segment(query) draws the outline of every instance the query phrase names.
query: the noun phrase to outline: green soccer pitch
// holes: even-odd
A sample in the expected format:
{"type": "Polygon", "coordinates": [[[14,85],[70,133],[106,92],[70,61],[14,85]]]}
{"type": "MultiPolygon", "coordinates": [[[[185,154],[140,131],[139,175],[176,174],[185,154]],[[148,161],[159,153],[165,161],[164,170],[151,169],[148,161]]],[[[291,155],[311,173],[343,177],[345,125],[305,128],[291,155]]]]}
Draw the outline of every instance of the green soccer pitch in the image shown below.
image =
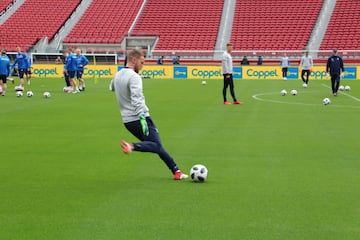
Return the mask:
{"type": "Polygon", "coordinates": [[[87,91],[79,94],[62,93],[63,79],[45,79],[35,78],[26,90],[32,90],[35,96],[16,98],[11,82],[6,97],[0,97],[1,114],[0,197],[0,239],[23,240],[50,240],[175,239],[276,239],[319,240],[360,239],[360,162],[359,155],[360,81],[343,81],[342,85],[351,85],[351,91],[340,93],[338,97],[332,97],[328,81],[311,81],[307,90],[301,87],[301,81],[235,81],[237,97],[246,104],[225,106],[222,102],[222,81],[209,80],[204,87],[199,80],[144,80],[144,92],[151,115],[159,129],[164,146],[175,159],[181,169],[187,174],[193,164],[201,163],[208,167],[209,173],[207,182],[198,184],[189,180],[175,181],[163,162],[155,154],[135,152],[128,156],[123,154],[118,144],[121,139],[136,141],[123,126],[114,94],[108,90],[109,79],[97,81],[87,80],[87,91]],[[280,96],[281,89],[298,89],[298,96],[280,96]],[[50,91],[52,95],[48,100],[42,97],[43,91],[50,91]],[[328,96],[332,102],[327,107],[321,103],[328,96]]]}

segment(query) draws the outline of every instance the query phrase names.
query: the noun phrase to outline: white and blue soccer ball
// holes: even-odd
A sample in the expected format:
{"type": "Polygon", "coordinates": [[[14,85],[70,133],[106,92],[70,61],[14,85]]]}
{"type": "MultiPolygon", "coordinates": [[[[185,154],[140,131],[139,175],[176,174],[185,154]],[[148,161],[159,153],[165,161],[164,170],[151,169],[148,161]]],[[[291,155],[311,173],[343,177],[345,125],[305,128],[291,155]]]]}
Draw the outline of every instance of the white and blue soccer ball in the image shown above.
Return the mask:
{"type": "Polygon", "coordinates": [[[340,85],[339,88],[340,91],[344,91],[344,89],[345,89],[343,85],[340,85]]]}
{"type": "Polygon", "coordinates": [[[345,88],[345,91],[350,91],[351,90],[350,86],[346,85],[348,86],[345,86],[344,90],[345,88]]]}
{"type": "Polygon", "coordinates": [[[282,90],[281,90],[280,94],[283,96],[287,95],[287,91],[284,89],[282,90]]]}
{"type": "Polygon", "coordinates": [[[208,84],[207,83],[204,79],[201,84],[204,85],[208,84]]]}
{"type": "Polygon", "coordinates": [[[35,94],[31,91],[27,91],[26,95],[28,96],[26,97],[31,97],[35,94]]]}
{"type": "Polygon", "coordinates": [[[44,98],[50,98],[51,96],[50,92],[44,92],[43,95],[44,98]]]}
{"type": "Polygon", "coordinates": [[[16,91],[16,97],[22,97],[23,96],[23,92],[21,91],[16,91]]]}
{"type": "Polygon", "coordinates": [[[195,182],[202,182],[206,181],[208,174],[208,170],[204,165],[200,164],[196,164],[190,169],[190,173],[191,179],[195,182]]]}
{"type": "Polygon", "coordinates": [[[298,91],[294,89],[293,90],[292,89],[290,93],[292,94],[290,95],[296,96],[298,92],[296,92],[298,91]]]}
{"type": "Polygon", "coordinates": [[[307,88],[309,86],[305,83],[303,83],[302,87],[305,88],[307,88]]]}
{"type": "Polygon", "coordinates": [[[329,105],[331,102],[329,98],[324,98],[323,101],[324,106],[325,105],[329,105]]]}

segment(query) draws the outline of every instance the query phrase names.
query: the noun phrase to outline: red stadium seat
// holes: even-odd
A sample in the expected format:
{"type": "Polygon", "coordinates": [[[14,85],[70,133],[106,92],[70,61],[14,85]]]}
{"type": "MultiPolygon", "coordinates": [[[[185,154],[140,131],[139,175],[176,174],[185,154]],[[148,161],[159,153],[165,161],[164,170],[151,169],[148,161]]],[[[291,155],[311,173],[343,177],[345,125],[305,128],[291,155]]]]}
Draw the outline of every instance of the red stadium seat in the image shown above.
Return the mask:
{"type": "Polygon", "coordinates": [[[323,0],[303,0],[300,5],[298,1],[276,0],[272,1],[264,0],[259,0],[255,1],[237,1],[233,25],[231,40],[235,49],[258,50],[301,50],[305,48],[323,3],[323,0]],[[306,17],[303,16],[306,12],[306,17]]]}
{"type": "Polygon", "coordinates": [[[335,8],[332,15],[325,35],[322,43],[319,50],[329,50],[335,47],[340,49],[351,50],[358,50],[360,47],[360,29],[358,23],[360,20],[360,1],[348,0],[337,0],[335,8]]]}
{"type": "Polygon", "coordinates": [[[1,47],[5,48],[9,51],[15,51],[17,46],[22,47],[25,51],[32,46],[39,40],[45,36],[47,36],[50,41],[66,21],[80,2],[80,0],[69,0],[65,1],[51,0],[26,0],[21,6],[0,28],[0,39],[1,47]],[[57,11],[54,15],[54,9],[61,9],[61,11],[57,11]]]}
{"type": "Polygon", "coordinates": [[[93,0],[90,6],[77,24],[66,38],[64,42],[67,43],[77,42],[80,37],[83,43],[94,44],[119,44],[124,35],[128,32],[143,2],[142,0],[134,0],[130,1],[124,0],[93,0]]]}
{"type": "Polygon", "coordinates": [[[145,8],[141,16],[134,29],[134,34],[148,33],[150,35],[156,35],[160,36],[158,43],[156,46],[156,50],[173,50],[171,49],[201,50],[214,49],[215,45],[222,12],[223,1],[213,0],[196,0],[198,1],[188,0],[177,1],[169,0],[164,0],[160,1],[156,0],[148,0],[145,8]]]}

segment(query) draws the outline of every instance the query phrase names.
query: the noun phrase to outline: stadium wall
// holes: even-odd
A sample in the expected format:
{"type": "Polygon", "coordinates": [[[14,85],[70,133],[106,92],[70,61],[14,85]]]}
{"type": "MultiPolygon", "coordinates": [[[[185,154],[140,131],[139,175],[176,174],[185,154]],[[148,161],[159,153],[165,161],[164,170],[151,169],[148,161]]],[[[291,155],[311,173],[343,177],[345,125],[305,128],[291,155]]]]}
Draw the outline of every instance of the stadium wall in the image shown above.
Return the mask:
{"type": "MultiPolygon", "coordinates": [[[[222,80],[221,66],[215,65],[211,66],[201,65],[188,66],[182,65],[169,66],[157,65],[145,65],[143,69],[140,71],[140,75],[145,78],[156,79],[188,79],[209,80],[211,79],[222,80]]],[[[233,69],[233,76],[235,80],[240,80],[244,79],[249,80],[281,80],[281,66],[235,66],[233,69]]],[[[123,66],[111,65],[86,65],[84,72],[84,77],[103,78],[105,79],[112,78],[116,72],[123,68],[123,66]]],[[[63,77],[63,65],[51,64],[33,64],[33,76],[46,78],[51,77],[63,77]]],[[[345,66],[345,75],[344,80],[355,80],[359,79],[360,73],[360,65],[345,66]]],[[[327,79],[324,65],[320,66],[314,66],[310,77],[315,80],[322,80],[327,79]]],[[[298,66],[290,66],[288,73],[288,80],[296,80],[300,79],[301,71],[298,66]]]]}

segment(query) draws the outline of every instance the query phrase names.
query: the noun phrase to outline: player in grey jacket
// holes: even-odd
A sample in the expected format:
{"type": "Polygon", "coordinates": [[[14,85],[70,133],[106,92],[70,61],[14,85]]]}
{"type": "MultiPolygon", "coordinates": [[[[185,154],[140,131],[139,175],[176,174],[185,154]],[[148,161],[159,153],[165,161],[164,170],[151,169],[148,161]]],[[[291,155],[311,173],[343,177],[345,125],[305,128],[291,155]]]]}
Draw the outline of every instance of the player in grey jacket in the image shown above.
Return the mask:
{"type": "Polygon", "coordinates": [[[135,143],[129,143],[123,140],[120,143],[124,153],[129,154],[133,151],[146,152],[150,152],[158,154],[173,174],[175,180],[179,180],[187,178],[188,176],[180,171],[172,157],[166,152],[161,143],[158,130],[150,116],[148,107],[146,106],[145,99],[143,92],[142,78],[139,74],[144,62],[144,55],[138,50],[131,50],[128,54],[128,61],[126,67],[117,72],[110,85],[110,90],[115,91],[123,122],[128,131],[130,132],[142,142],[135,143]]]}
{"type": "Polygon", "coordinates": [[[302,81],[307,85],[308,85],[309,79],[310,74],[313,66],[313,60],[311,56],[309,56],[309,52],[307,51],[306,51],[304,56],[302,56],[300,63],[300,68],[302,68],[301,75],[302,81]],[[306,73],[306,81],[304,77],[304,76],[306,73]]]}

